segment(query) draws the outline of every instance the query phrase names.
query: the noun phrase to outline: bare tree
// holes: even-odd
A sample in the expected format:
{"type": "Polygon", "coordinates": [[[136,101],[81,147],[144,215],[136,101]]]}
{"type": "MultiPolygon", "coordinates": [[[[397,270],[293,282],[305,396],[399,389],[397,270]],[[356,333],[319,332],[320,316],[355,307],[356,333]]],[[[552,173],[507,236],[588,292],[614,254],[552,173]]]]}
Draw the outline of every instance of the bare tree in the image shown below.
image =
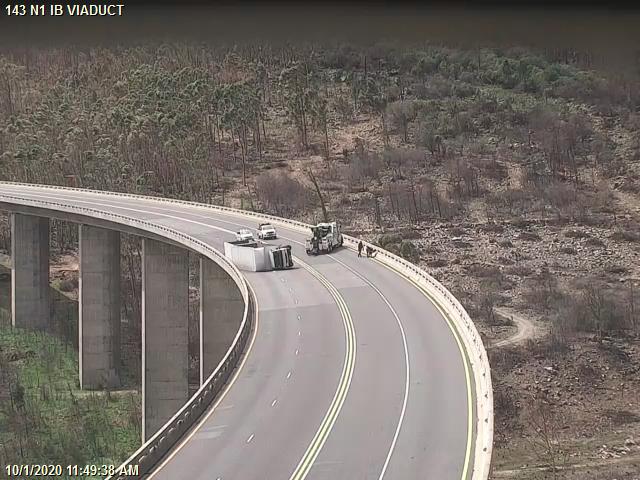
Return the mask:
{"type": "Polygon", "coordinates": [[[323,217],[325,222],[329,222],[329,218],[324,198],[321,191],[320,187],[311,167],[310,167],[305,170],[305,172],[312,183],[321,206],[323,217]]]}
{"type": "Polygon", "coordinates": [[[630,318],[630,322],[635,332],[638,332],[639,323],[637,309],[635,302],[635,290],[634,279],[630,279],[627,281],[628,289],[627,297],[628,299],[628,314],[630,318]]]}
{"type": "Polygon", "coordinates": [[[386,109],[387,115],[393,125],[397,128],[401,129],[404,141],[408,142],[408,128],[410,123],[414,121],[417,115],[417,111],[413,101],[396,101],[389,104],[386,109]]]}
{"type": "Polygon", "coordinates": [[[312,112],[313,106],[318,96],[318,90],[315,81],[315,72],[309,62],[294,61],[280,72],[279,80],[282,87],[285,92],[285,105],[289,114],[297,128],[300,138],[303,148],[308,148],[308,129],[312,112]]]}
{"type": "Polygon", "coordinates": [[[561,427],[560,420],[551,406],[545,398],[530,398],[525,413],[524,412],[525,420],[534,435],[526,437],[533,450],[542,460],[546,462],[550,469],[554,479],[558,479],[558,467],[562,465],[566,460],[566,452],[560,447],[559,436],[559,432],[561,427]]]}

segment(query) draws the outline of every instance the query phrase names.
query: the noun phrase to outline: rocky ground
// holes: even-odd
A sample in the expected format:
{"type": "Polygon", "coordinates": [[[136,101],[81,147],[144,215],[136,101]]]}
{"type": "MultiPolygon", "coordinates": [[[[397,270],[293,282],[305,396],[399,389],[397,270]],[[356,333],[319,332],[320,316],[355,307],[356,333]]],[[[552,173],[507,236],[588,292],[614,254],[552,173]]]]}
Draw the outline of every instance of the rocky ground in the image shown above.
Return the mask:
{"type": "Polygon", "coordinates": [[[640,405],[637,393],[640,386],[640,342],[636,339],[604,339],[600,342],[593,338],[586,337],[576,340],[568,350],[560,353],[550,353],[542,341],[530,341],[525,348],[512,347],[489,350],[494,376],[496,411],[496,447],[494,459],[494,478],[555,478],[542,467],[550,464],[552,457],[561,470],[557,478],[638,478],[624,475],[640,472],[640,405]],[[544,405],[544,412],[537,409],[538,405],[544,405]]]}

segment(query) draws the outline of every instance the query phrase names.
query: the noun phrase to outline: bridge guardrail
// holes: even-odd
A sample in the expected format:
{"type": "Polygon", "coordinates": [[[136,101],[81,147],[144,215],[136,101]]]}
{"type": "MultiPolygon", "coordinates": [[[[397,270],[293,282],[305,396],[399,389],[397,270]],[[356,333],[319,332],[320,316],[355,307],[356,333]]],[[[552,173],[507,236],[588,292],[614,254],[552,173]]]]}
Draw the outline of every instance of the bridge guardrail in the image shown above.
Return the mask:
{"type": "MultiPolygon", "coordinates": [[[[235,266],[216,250],[196,239],[173,229],[154,223],[96,209],[75,206],[57,202],[25,198],[15,195],[0,194],[0,200],[21,205],[79,214],[131,226],[172,239],[200,253],[221,265],[236,282],[245,302],[245,307],[240,327],[232,343],[219,365],[198,390],[173,417],[122,464],[118,467],[117,471],[129,471],[128,466],[137,466],[139,474],[133,477],[144,477],[151,469],[184,435],[211,404],[226,384],[244,351],[252,327],[254,311],[254,303],[245,278],[235,266]]],[[[110,480],[125,480],[133,476],[115,474],[106,478],[110,480]]]]}
{"type": "MultiPolygon", "coordinates": [[[[472,480],[487,480],[489,476],[492,456],[493,442],[493,394],[490,367],[486,350],[475,325],[462,305],[443,285],[423,270],[415,265],[394,254],[369,243],[362,241],[365,246],[370,246],[376,249],[378,253],[376,257],[384,263],[421,286],[434,297],[434,300],[442,306],[449,316],[461,338],[464,345],[473,374],[475,387],[476,435],[472,480]]],[[[353,248],[357,248],[358,239],[344,235],[345,239],[353,248]]]]}
{"type": "MultiPolygon", "coordinates": [[[[490,367],[486,350],[475,325],[462,305],[444,286],[424,270],[400,257],[379,247],[363,241],[363,244],[371,246],[379,252],[377,258],[390,267],[423,287],[445,310],[461,338],[473,373],[475,390],[476,436],[474,447],[474,458],[472,480],[487,480],[489,476],[493,449],[493,437],[494,413],[492,384],[490,367]]],[[[305,223],[261,213],[202,203],[125,193],[56,186],[10,182],[0,182],[3,183],[66,190],[71,190],[158,201],[199,207],[242,217],[249,217],[308,233],[310,225],[305,223]]],[[[354,249],[359,239],[344,234],[347,245],[354,249]]]]}

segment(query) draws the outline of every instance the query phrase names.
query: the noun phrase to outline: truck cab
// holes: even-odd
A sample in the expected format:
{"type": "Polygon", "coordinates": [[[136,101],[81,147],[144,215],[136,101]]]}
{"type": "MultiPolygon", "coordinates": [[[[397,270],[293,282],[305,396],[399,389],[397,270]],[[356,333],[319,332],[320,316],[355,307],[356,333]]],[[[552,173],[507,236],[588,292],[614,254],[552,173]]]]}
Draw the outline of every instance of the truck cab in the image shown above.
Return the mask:
{"type": "Polygon", "coordinates": [[[274,270],[281,270],[291,268],[293,267],[293,259],[290,245],[285,245],[274,248],[270,247],[269,253],[271,262],[271,265],[274,270]]]}

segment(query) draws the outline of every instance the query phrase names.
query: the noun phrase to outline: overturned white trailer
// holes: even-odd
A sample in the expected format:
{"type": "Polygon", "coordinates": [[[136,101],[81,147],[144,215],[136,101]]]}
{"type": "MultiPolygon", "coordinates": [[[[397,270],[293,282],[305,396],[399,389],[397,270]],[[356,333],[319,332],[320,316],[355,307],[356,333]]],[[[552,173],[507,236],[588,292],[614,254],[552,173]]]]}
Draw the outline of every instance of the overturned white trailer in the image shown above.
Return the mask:
{"type": "Polygon", "coordinates": [[[290,246],[259,245],[257,242],[245,241],[235,241],[231,242],[224,242],[224,247],[225,257],[234,263],[239,269],[249,271],[264,271],[277,270],[291,268],[293,264],[291,250],[290,246]]]}

